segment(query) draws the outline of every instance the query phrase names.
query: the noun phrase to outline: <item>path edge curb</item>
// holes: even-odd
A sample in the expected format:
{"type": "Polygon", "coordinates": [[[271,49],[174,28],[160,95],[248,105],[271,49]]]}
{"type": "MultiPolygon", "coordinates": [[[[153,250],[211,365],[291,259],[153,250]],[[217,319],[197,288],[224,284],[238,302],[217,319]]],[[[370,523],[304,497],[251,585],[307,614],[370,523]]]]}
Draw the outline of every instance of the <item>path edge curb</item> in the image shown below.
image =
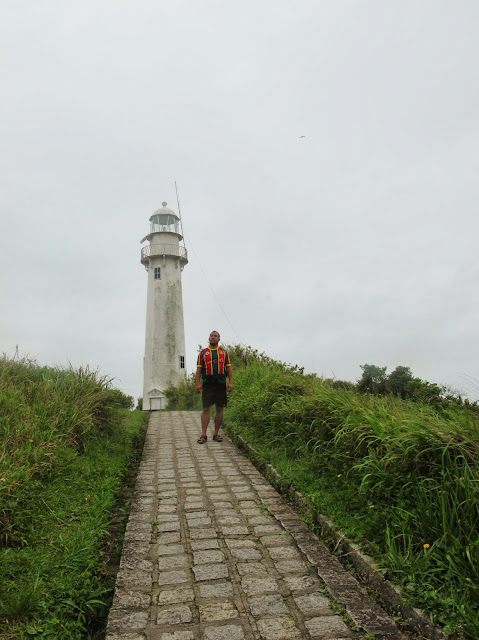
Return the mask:
{"type": "Polygon", "coordinates": [[[224,424],[223,427],[231,439],[247,456],[258,470],[264,473],[281,494],[287,496],[302,515],[306,515],[333,538],[337,549],[341,550],[341,556],[347,555],[349,560],[363,581],[378,592],[389,615],[399,615],[408,628],[415,633],[419,633],[428,640],[447,640],[448,636],[438,627],[432,623],[424,612],[406,602],[399,587],[385,578],[373,558],[362,552],[359,546],[347,538],[327,517],[311,508],[304,496],[285,480],[271,464],[265,462],[254,448],[241,436],[224,424]]]}

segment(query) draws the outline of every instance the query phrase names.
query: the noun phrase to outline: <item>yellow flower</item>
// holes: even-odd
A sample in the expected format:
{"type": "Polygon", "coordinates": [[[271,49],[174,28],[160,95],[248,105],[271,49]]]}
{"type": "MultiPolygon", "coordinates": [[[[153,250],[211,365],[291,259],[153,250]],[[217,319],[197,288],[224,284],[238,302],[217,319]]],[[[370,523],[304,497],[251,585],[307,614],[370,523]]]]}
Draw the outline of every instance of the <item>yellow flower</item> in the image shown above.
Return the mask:
{"type": "Polygon", "coordinates": [[[342,475],[343,474],[338,474],[337,476],[339,479],[342,475]]]}
{"type": "Polygon", "coordinates": [[[430,545],[427,543],[426,543],[422,546],[426,549],[430,548],[430,545]]]}
{"type": "Polygon", "coordinates": [[[373,504],[369,506],[369,510],[370,509],[374,508],[375,505],[373,504]]]}
{"type": "Polygon", "coordinates": [[[460,477],[459,480],[461,480],[461,481],[465,479],[464,477],[460,477]]]}
{"type": "Polygon", "coordinates": [[[28,439],[30,440],[28,441],[32,443],[33,441],[33,439],[28,439]]]}

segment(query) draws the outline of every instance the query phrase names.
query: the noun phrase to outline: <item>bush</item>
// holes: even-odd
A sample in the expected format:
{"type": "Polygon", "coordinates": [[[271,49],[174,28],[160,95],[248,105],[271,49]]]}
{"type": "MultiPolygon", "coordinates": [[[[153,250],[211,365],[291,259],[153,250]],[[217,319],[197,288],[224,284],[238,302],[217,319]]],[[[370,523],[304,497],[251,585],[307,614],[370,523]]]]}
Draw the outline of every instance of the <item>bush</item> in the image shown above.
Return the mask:
{"type": "MultiPolygon", "coordinates": [[[[479,482],[479,418],[469,407],[447,401],[438,408],[427,399],[404,400],[388,394],[384,397],[333,387],[330,382],[300,373],[298,368],[275,362],[262,354],[241,347],[236,354],[240,363],[235,372],[235,387],[226,412],[226,425],[247,439],[305,496],[314,508],[332,518],[368,552],[375,556],[389,576],[403,585],[412,602],[429,610],[456,638],[479,638],[479,482]]],[[[371,384],[382,385],[385,370],[379,369],[371,378],[371,384]]],[[[400,370],[393,379],[399,382],[407,372],[400,370]]]]}

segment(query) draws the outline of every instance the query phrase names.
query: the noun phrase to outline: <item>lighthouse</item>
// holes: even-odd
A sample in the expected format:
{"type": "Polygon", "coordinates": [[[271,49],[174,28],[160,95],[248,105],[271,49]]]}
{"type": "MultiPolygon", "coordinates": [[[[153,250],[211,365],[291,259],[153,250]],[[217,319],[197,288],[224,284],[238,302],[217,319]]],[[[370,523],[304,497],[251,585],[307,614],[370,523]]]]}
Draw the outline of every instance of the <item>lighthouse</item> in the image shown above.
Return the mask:
{"type": "Polygon", "coordinates": [[[179,243],[183,238],[180,231],[180,217],[163,202],[162,207],[154,212],[150,218],[150,233],[140,241],[150,243],[141,249],[141,261],[148,273],[147,305],[145,341],[143,397],[143,410],[148,411],[164,409],[166,405],[165,389],[171,384],[176,384],[185,377],[185,341],[181,273],[188,261],[186,248],[179,243]]]}

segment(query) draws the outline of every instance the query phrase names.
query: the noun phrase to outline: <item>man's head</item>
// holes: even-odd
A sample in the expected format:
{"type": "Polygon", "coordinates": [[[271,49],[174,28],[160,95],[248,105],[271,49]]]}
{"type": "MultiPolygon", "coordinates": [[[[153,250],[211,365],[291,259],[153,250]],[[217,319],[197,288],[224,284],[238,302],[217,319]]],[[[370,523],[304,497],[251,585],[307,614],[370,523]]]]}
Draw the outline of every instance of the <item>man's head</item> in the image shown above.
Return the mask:
{"type": "Polygon", "coordinates": [[[219,342],[220,338],[220,336],[219,332],[215,331],[212,331],[209,336],[209,344],[212,346],[217,346],[219,342]]]}

